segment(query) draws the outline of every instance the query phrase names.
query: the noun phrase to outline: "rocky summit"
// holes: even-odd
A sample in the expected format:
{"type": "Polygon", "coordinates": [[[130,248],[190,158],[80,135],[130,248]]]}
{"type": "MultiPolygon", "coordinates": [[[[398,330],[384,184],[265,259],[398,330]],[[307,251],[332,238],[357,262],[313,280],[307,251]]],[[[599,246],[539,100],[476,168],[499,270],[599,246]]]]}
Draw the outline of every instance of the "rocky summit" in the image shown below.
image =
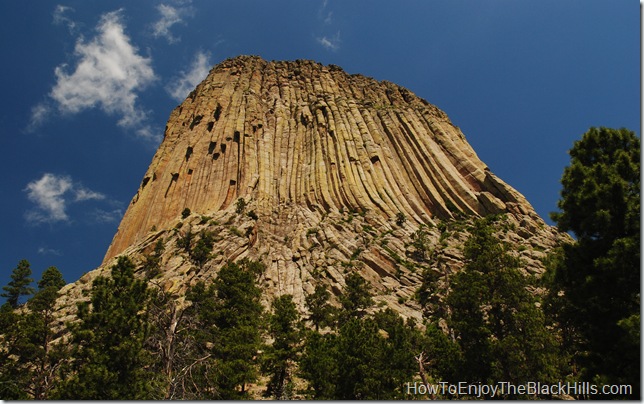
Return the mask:
{"type": "Polygon", "coordinates": [[[152,281],[179,296],[199,280],[212,279],[226,262],[248,258],[264,262],[267,267],[262,279],[266,302],[281,294],[291,294],[303,312],[305,298],[319,282],[329,286],[336,296],[343,290],[345,276],[355,270],[370,283],[380,306],[389,306],[406,317],[421,318],[423,312],[414,298],[423,270],[433,270],[444,279],[462,266],[462,247],[467,237],[467,224],[476,218],[494,214],[504,217],[506,230],[498,235],[514,246],[514,253],[522,258],[526,273],[539,274],[544,272],[543,257],[567,236],[546,225],[522,195],[493,174],[477,156],[463,134],[441,110],[396,84],[342,71],[340,67],[303,60],[270,62],[254,56],[242,56],[222,61],[170,115],[163,140],[125,214],[101,267],[65,288],[61,300],[69,310],[95,277],[107,271],[118,255],[127,255],[140,263],[159,243],[165,247],[160,259],[160,272],[152,281]],[[206,232],[212,237],[213,253],[197,264],[177,243],[188,235],[197,238],[206,232]],[[422,234],[424,252],[416,241],[422,234]]]}

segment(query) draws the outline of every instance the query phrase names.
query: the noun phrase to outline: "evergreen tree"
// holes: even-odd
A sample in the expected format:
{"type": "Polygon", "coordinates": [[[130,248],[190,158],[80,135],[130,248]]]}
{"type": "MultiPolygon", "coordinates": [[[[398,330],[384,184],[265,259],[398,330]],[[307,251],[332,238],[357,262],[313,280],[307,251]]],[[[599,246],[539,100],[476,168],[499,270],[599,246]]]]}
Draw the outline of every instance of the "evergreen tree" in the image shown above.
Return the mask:
{"type": "Polygon", "coordinates": [[[134,265],[128,257],[119,257],[118,262],[111,269],[111,278],[100,276],[94,280],[90,294],[90,301],[78,304],[78,323],[69,325],[72,335],[73,351],[71,364],[61,372],[63,379],[56,393],[58,399],[151,399],[158,396],[157,375],[150,371],[150,353],[143,348],[150,329],[147,310],[150,293],[145,282],[134,278],[134,265]]]}
{"type": "Polygon", "coordinates": [[[205,231],[201,231],[199,239],[191,250],[190,255],[192,261],[201,268],[206,261],[210,259],[213,246],[214,239],[213,235],[209,232],[205,231]]]}
{"type": "Polygon", "coordinates": [[[372,306],[373,300],[366,281],[356,273],[348,276],[346,280],[347,285],[340,299],[342,306],[340,314],[341,321],[338,329],[323,335],[316,331],[310,331],[304,345],[300,363],[301,376],[308,381],[310,397],[317,399],[384,399],[403,398],[402,388],[405,381],[411,380],[416,368],[413,354],[417,348],[415,342],[419,340],[419,333],[414,329],[413,324],[405,324],[401,318],[391,310],[381,311],[372,316],[366,316],[366,310],[372,306]]]}
{"type": "Polygon", "coordinates": [[[414,355],[418,350],[420,341],[420,331],[416,330],[414,321],[404,322],[403,318],[391,309],[387,308],[375,314],[374,319],[378,327],[378,333],[382,340],[382,352],[380,356],[380,391],[377,399],[399,399],[404,397],[403,387],[405,383],[411,381],[412,377],[418,370],[414,355]]]}
{"type": "Polygon", "coordinates": [[[34,399],[39,400],[48,398],[53,385],[56,370],[61,363],[65,355],[65,347],[60,345],[54,346],[53,341],[55,337],[54,329],[56,302],[59,296],[59,290],[66,284],[59,270],[52,266],[44,271],[38,284],[38,291],[27,304],[29,312],[25,314],[25,319],[22,333],[27,336],[33,347],[32,355],[30,359],[32,375],[29,389],[34,399]]]}
{"type": "Polygon", "coordinates": [[[353,317],[347,320],[340,328],[338,338],[337,358],[338,376],[335,382],[334,399],[346,400],[365,399],[386,399],[381,396],[382,391],[381,384],[383,382],[381,372],[382,368],[383,342],[382,337],[378,334],[379,329],[375,321],[371,318],[361,319],[353,317]]]}
{"type": "Polygon", "coordinates": [[[364,311],[374,304],[370,289],[370,286],[366,280],[356,272],[351,272],[345,279],[346,285],[345,289],[340,297],[341,308],[341,312],[340,316],[342,321],[352,317],[363,317],[366,312],[364,311]]]}
{"type": "Polygon", "coordinates": [[[26,400],[31,398],[27,393],[24,387],[28,382],[28,375],[23,371],[19,356],[22,343],[21,333],[18,330],[18,324],[21,316],[17,314],[9,303],[4,303],[0,308],[0,326],[2,326],[2,331],[0,349],[0,397],[4,400],[26,400]]]}
{"type": "Polygon", "coordinates": [[[337,360],[338,336],[333,333],[321,334],[315,331],[308,333],[304,343],[303,352],[300,358],[299,365],[300,374],[308,383],[307,395],[314,399],[321,400],[330,400],[335,398],[335,392],[339,369],[337,360]]]}
{"type": "Polygon", "coordinates": [[[165,249],[164,245],[163,240],[159,239],[155,245],[154,251],[150,254],[146,255],[142,265],[145,274],[147,279],[151,279],[156,277],[160,272],[161,256],[165,249]]]}
{"type": "Polygon", "coordinates": [[[527,289],[529,282],[519,270],[520,261],[508,253],[508,247],[493,235],[492,219],[486,218],[476,222],[464,249],[466,263],[462,271],[453,276],[452,289],[447,299],[452,312],[448,322],[456,337],[462,356],[462,362],[457,366],[456,381],[491,383],[505,381],[518,384],[530,381],[554,382],[558,380],[558,361],[555,341],[546,326],[543,314],[537,307],[535,298],[527,289]]]}
{"type": "Polygon", "coordinates": [[[414,345],[418,332],[413,327],[404,324],[403,320],[393,311],[378,312],[375,317],[359,318],[355,317],[349,318],[341,326],[336,334],[322,334],[312,331],[306,340],[300,364],[301,375],[308,381],[312,398],[319,399],[349,400],[354,399],[374,399],[381,400],[404,398],[403,386],[405,382],[411,380],[417,368],[413,353],[418,348],[414,345]]]}
{"type": "Polygon", "coordinates": [[[218,304],[216,300],[216,288],[212,283],[207,286],[203,281],[199,281],[186,292],[186,298],[191,304],[185,311],[183,316],[185,323],[183,327],[186,331],[176,336],[179,340],[178,345],[184,349],[184,354],[178,357],[174,363],[176,375],[171,383],[171,392],[170,397],[190,400],[217,399],[221,398],[219,382],[221,377],[217,356],[214,347],[220,343],[218,337],[219,333],[216,322],[217,318],[218,304]]]}
{"type": "Polygon", "coordinates": [[[53,287],[56,291],[63,287],[66,283],[62,275],[56,267],[52,266],[46,269],[41,276],[41,278],[37,284],[39,289],[37,290],[42,291],[49,287],[53,287]]]}
{"type": "Polygon", "coordinates": [[[184,307],[178,300],[179,296],[159,286],[152,296],[148,310],[151,321],[151,331],[145,345],[146,349],[150,351],[154,358],[151,370],[161,375],[160,387],[164,387],[163,399],[189,399],[180,388],[183,380],[180,370],[186,366],[187,362],[193,355],[194,345],[192,340],[184,337],[190,325],[189,318],[184,307]]]}
{"type": "Polygon", "coordinates": [[[214,282],[216,294],[216,305],[214,315],[214,324],[217,329],[217,342],[214,346],[215,356],[219,359],[218,365],[221,376],[218,384],[220,399],[230,399],[248,397],[247,384],[255,381],[258,375],[256,357],[261,345],[261,321],[263,314],[263,308],[260,302],[261,290],[256,283],[258,272],[262,271],[262,265],[248,261],[244,261],[240,263],[229,263],[222,268],[214,282]]]}
{"type": "Polygon", "coordinates": [[[34,289],[28,285],[32,283],[30,263],[26,260],[21,260],[11,273],[11,280],[8,285],[3,287],[4,292],[0,296],[5,297],[6,301],[0,309],[0,324],[2,328],[2,343],[0,347],[0,397],[4,399],[32,399],[27,390],[31,377],[29,369],[29,361],[33,355],[34,347],[24,329],[25,324],[25,315],[15,310],[20,306],[20,298],[33,293],[34,289]]]}
{"type": "Polygon", "coordinates": [[[245,211],[247,204],[247,203],[243,198],[239,198],[236,202],[235,205],[236,207],[235,212],[238,214],[243,214],[244,210],[245,211]]]}
{"type": "Polygon", "coordinates": [[[261,290],[256,284],[257,276],[263,272],[263,263],[245,260],[239,263],[229,263],[222,267],[216,279],[210,285],[200,282],[190,289],[185,298],[192,303],[186,311],[190,330],[183,338],[193,340],[190,358],[179,373],[178,377],[183,380],[179,396],[191,399],[229,399],[248,398],[247,385],[255,381],[258,374],[256,357],[261,346],[261,335],[263,308],[260,302],[261,290]]]}
{"type": "Polygon", "coordinates": [[[561,182],[563,186],[558,206],[562,211],[551,214],[561,231],[573,231],[577,238],[575,243],[564,246],[562,259],[554,266],[549,277],[553,306],[561,310],[555,312],[559,325],[575,343],[574,362],[581,369],[580,380],[598,383],[631,384],[635,393],[628,398],[640,398],[640,276],[640,140],[635,133],[625,129],[592,128],[570,149],[571,163],[564,171],[561,182]]]}
{"type": "Polygon", "coordinates": [[[412,245],[414,246],[415,250],[413,255],[416,260],[421,262],[425,261],[428,257],[429,247],[429,241],[427,231],[425,230],[426,226],[423,224],[421,224],[416,232],[412,233],[412,245]]]}
{"type": "Polygon", "coordinates": [[[20,297],[30,295],[34,292],[33,288],[29,286],[34,280],[30,277],[32,273],[30,266],[30,263],[26,260],[21,260],[11,274],[11,280],[8,285],[2,288],[7,292],[0,294],[0,296],[5,297],[8,304],[13,308],[18,308],[20,297]]]}
{"type": "Polygon", "coordinates": [[[421,364],[429,377],[435,381],[446,381],[455,382],[460,381],[460,365],[464,363],[461,350],[457,341],[449,336],[434,322],[431,322],[426,325],[425,333],[419,344],[423,355],[423,360],[421,364]]]}
{"type": "Polygon", "coordinates": [[[441,273],[436,268],[425,268],[421,274],[421,284],[415,293],[415,297],[423,309],[423,316],[431,322],[441,318],[445,318],[449,316],[449,309],[444,301],[444,296],[448,294],[449,286],[446,282],[442,284],[438,283],[441,277],[441,273]]]}
{"type": "Polygon", "coordinates": [[[330,293],[325,285],[319,284],[315,286],[314,293],[307,295],[305,301],[306,306],[311,313],[308,318],[315,327],[315,331],[319,331],[320,327],[324,327],[332,324],[334,313],[334,308],[329,303],[330,293]]]}
{"type": "Polygon", "coordinates": [[[270,377],[267,385],[266,396],[271,396],[279,400],[290,398],[292,389],[292,370],[297,358],[299,345],[303,336],[303,330],[301,326],[299,313],[291,295],[282,295],[274,300],[272,306],[273,312],[268,318],[268,326],[269,336],[273,339],[273,343],[267,349],[263,363],[263,372],[270,377]]]}
{"type": "Polygon", "coordinates": [[[185,251],[185,252],[190,253],[192,247],[194,236],[192,232],[192,228],[189,226],[186,232],[183,236],[179,235],[177,238],[176,243],[177,247],[185,251]]]}
{"type": "Polygon", "coordinates": [[[47,399],[52,386],[54,374],[63,357],[61,347],[52,345],[54,334],[53,326],[54,320],[55,303],[58,296],[58,291],[65,283],[59,271],[54,267],[49,267],[43,274],[41,279],[38,283],[39,290],[27,303],[28,310],[22,311],[13,311],[8,303],[2,309],[3,324],[3,348],[0,363],[0,386],[1,397],[19,399],[47,399]]]}

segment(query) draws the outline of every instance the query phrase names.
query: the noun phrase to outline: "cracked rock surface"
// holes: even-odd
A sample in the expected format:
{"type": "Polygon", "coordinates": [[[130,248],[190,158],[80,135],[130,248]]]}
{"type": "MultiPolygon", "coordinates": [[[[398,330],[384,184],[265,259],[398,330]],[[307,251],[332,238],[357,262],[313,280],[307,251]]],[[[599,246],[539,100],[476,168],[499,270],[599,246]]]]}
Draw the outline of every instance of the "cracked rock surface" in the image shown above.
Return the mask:
{"type": "Polygon", "coordinates": [[[446,275],[462,267],[462,246],[467,237],[466,227],[474,218],[497,213],[506,216],[508,230],[499,236],[516,246],[516,253],[523,258],[525,273],[540,274],[544,269],[542,258],[567,237],[546,224],[522,195],[494,175],[478,157],[461,132],[442,111],[401,86],[359,75],[349,75],[335,65],[326,66],[311,61],[269,62],[255,56],[239,56],[215,66],[204,81],[170,115],[163,140],[133,198],[100,267],[66,289],[69,303],[122,253],[141,261],[160,239],[166,247],[161,262],[161,274],[153,281],[165,288],[180,293],[197,280],[213,277],[226,261],[245,258],[260,259],[268,266],[262,280],[267,302],[279,294],[290,293],[304,311],[304,297],[320,282],[327,284],[336,295],[342,290],[346,273],[356,270],[372,284],[377,301],[409,317],[420,319],[421,309],[412,297],[420,284],[422,270],[432,268],[446,275]],[[189,230],[196,235],[203,230],[216,234],[212,258],[197,268],[175,242],[189,230]],[[432,256],[419,260],[411,240],[422,224],[432,256]],[[243,213],[236,213],[239,198],[247,203],[243,213]],[[184,208],[190,209],[190,216],[182,218],[184,208]]]}

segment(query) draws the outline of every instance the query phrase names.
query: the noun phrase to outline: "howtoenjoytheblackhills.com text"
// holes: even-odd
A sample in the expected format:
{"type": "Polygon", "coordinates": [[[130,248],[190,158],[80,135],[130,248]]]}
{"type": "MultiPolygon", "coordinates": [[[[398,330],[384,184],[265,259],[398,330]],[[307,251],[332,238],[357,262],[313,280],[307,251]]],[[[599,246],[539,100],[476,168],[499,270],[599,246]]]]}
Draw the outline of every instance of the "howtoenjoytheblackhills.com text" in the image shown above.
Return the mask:
{"type": "Polygon", "coordinates": [[[556,384],[533,382],[527,382],[523,384],[515,384],[508,382],[499,382],[495,384],[475,384],[463,382],[455,383],[440,382],[433,384],[424,384],[420,382],[408,382],[403,387],[405,392],[410,395],[416,395],[445,397],[449,396],[456,397],[469,397],[487,399],[500,398],[510,396],[541,396],[545,397],[560,396],[569,396],[576,397],[580,396],[615,395],[623,396],[632,394],[632,385],[597,385],[586,382],[560,382],[556,384]]]}

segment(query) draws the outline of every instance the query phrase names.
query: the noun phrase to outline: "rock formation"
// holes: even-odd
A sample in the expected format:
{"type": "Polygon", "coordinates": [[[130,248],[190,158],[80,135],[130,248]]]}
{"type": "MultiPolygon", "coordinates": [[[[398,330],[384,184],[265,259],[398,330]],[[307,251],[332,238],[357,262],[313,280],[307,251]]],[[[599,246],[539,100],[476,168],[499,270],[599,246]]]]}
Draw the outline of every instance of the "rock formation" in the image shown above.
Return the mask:
{"type": "MultiPolygon", "coordinates": [[[[461,132],[441,110],[398,85],[358,75],[349,75],[335,65],[324,66],[311,61],[267,62],[258,57],[242,56],[225,61],[213,68],[207,78],[170,115],[163,140],[107,251],[102,268],[107,268],[120,253],[141,259],[159,239],[166,245],[159,282],[167,289],[180,292],[197,280],[214,276],[224,262],[247,257],[264,261],[268,266],[263,282],[269,296],[290,293],[303,308],[304,296],[312,291],[316,282],[327,283],[336,294],[341,291],[347,271],[359,271],[375,287],[376,299],[408,316],[420,318],[420,310],[412,297],[420,282],[420,267],[455,270],[461,266],[459,248],[467,235],[449,226],[489,214],[506,214],[510,229],[503,237],[517,245],[528,272],[542,273],[541,257],[565,237],[546,225],[523,196],[494,175],[478,157],[461,132]],[[189,232],[196,234],[206,229],[216,235],[213,258],[201,266],[196,266],[176,248],[176,239],[189,232]],[[409,257],[413,255],[412,236],[424,224],[435,260],[418,263],[409,257]]],[[[80,286],[101,272],[100,268],[79,281],[80,286]]]]}

